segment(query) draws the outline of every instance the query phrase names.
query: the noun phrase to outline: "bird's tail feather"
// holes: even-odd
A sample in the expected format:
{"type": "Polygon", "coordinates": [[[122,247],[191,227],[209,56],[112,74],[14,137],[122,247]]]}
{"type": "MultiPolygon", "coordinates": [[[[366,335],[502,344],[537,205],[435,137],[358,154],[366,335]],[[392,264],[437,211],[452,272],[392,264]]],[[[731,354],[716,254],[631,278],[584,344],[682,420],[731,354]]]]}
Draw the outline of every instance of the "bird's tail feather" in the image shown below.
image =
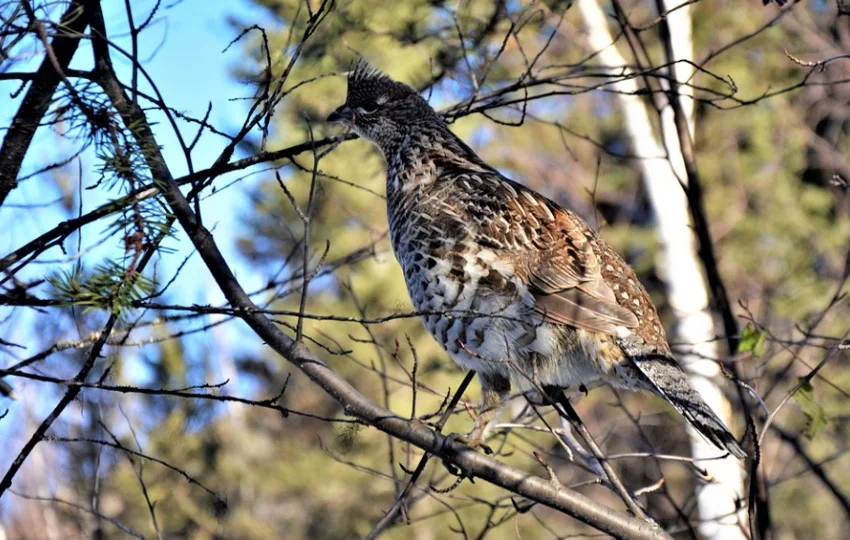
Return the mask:
{"type": "Polygon", "coordinates": [[[694,427],[702,436],[719,448],[726,450],[739,459],[747,458],[747,453],[721,420],[708,406],[702,399],[698,403],[681,401],[667,397],[671,403],[694,427]]]}
{"type": "Polygon", "coordinates": [[[649,381],[654,391],[673,405],[694,427],[702,436],[719,448],[726,450],[739,459],[746,459],[747,453],[718,416],[711,409],[692,386],[687,376],[673,359],[660,355],[641,355],[631,357],[634,364],[649,381]]]}

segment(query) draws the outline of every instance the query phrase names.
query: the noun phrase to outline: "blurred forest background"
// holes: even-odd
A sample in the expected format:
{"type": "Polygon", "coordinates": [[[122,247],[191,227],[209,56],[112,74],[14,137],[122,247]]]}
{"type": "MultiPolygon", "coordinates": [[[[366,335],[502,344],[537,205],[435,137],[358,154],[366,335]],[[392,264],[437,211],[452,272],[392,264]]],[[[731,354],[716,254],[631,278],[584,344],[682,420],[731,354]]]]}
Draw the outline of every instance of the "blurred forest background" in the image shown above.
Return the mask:
{"type": "MultiPolygon", "coordinates": [[[[288,336],[303,337],[308,348],[367,397],[401,416],[434,422],[463,377],[415,318],[387,236],[383,162],[377,150],[323,120],[345,98],[345,72],[358,57],[420,90],[479,154],[506,174],[578,212],[627,258],[655,299],[671,338],[677,318],[669,306],[655,216],[611,81],[626,73],[601,70],[581,10],[570,1],[378,1],[112,2],[102,2],[116,74],[133,102],[145,111],[167,162],[253,300],[288,336]]],[[[154,151],[137,141],[140,124],[121,125],[98,62],[97,39],[83,39],[65,67],[11,191],[0,207],[0,370],[16,399],[0,397],[0,471],[5,475],[33,439],[22,466],[0,497],[0,525],[7,538],[352,538],[367,535],[395,500],[423,451],[349,416],[339,402],[263,343],[225,300],[159,191],[147,160],[154,151]],[[55,409],[60,416],[38,432],[55,409]]],[[[694,148],[716,260],[741,333],[737,352],[723,355],[726,376],[717,380],[735,409],[734,433],[748,429],[730,368],[776,412],[764,432],[759,477],[748,497],[764,505],[765,536],[778,539],[850,537],[850,305],[846,299],[850,254],[850,12],[841,1],[790,2],[783,7],[751,1],[687,1],[693,22],[695,121],[694,148]]],[[[599,388],[576,401],[576,407],[625,483],[652,517],[677,538],[699,537],[696,496],[706,480],[692,460],[682,418],[658,399],[599,388]]],[[[405,510],[383,533],[386,538],[555,538],[600,534],[575,519],[482,481],[460,481],[433,459],[406,500],[405,510]]],[[[64,60],[43,53],[65,12],[98,2],[33,2],[3,1],[0,70],[3,131],[6,137],[41,64],[64,60]]],[[[499,461],[546,478],[548,466],[563,484],[621,512],[623,503],[582,464],[573,460],[516,398],[491,444],[499,461]]],[[[659,1],[600,2],[620,54],[645,75],[634,77],[648,105],[666,77],[659,1]]],[[[443,431],[468,432],[479,392],[473,383],[443,431]]],[[[769,414],[751,397],[743,401],[760,434],[769,414]]],[[[717,341],[726,339],[718,317],[717,341]]]]}

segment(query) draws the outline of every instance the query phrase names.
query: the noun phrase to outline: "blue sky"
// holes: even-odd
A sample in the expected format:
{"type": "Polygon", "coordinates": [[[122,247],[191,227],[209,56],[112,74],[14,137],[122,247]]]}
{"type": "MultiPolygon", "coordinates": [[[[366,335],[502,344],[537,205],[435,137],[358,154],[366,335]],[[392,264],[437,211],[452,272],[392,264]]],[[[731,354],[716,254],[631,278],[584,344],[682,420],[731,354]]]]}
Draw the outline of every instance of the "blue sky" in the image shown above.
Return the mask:
{"type": "MultiPolygon", "coordinates": [[[[226,132],[235,132],[243,120],[247,102],[232,99],[250,95],[251,88],[243,86],[231,76],[231,68],[242,60],[243,50],[237,43],[224,54],[222,49],[240,32],[227,22],[228,17],[237,16],[242,21],[271,23],[263,11],[246,2],[185,0],[159,12],[158,20],[140,39],[140,57],[164,98],[173,107],[197,118],[203,117],[209,102],[214,108],[209,122],[226,132]]],[[[56,205],[22,212],[16,206],[55,200],[61,193],[47,173],[24,181],[8,198],[8,207],[0,208],[0,253],[5,254],[68,217],[56,205]]],[[[215,231],[216,238],[229,257],[239,262],[232,248],[235,236],[239,231],[239,217],[248,211],[247,198],[238,196],[246,186],[241,183],[238,189],[228,191],[226,195],[208,198],[203,207],[206,225],[215,231]]],[[[75,147],[62,141],[47,129],[41,129],[25,160],[22,177],[49,162],[65,157],[75,147]]],[[[175,135],[162,114],[149,111],[148,115],[172,173],[177,177],[186,174],[188,169],[175,135]]],[[[122,1],[111,0],[103,3],[110,34],[120,47],[131,50],[122,1]]],[[[222,138],[207,133],[200,140],[193,153],[195,168],[209,167],[226,144],[222,138]]],[[[97,247],[102,225],[97,224],[84,230],[82,245],[106,256],[109,250],[120,249],[120,238],[97,247]]],[[[91,210],[119,193],[96,190],[84,191],[83,212],[91,210]]],[[[96,162],[92,152],[82,156],[83,187],[89,187],[97,181],[96,162]]],[[[20,102],[20,98],[0,101],[0,122],[8,126],[20,102]]],[[[86,69],[90,67],[90,49],[80,46],[71,67],[86,69]]],[[[133,2],[136,22],[145,19],[154,1],[133,2]]],[[[113,57],[119,74],[126,81],[130,80],[129,63],[117,54],[113,57]]],[[[207,273],[194,257],[185,270],[196,278],[207,273]]],[[[74,191],[77,187],[77,163],[64,168],[74,191]]],[[[7,96],[18,87],[14,82],[0,81],[0,95],[7,96]]],[[[185,139],[190,140],[196,131],[195,126],[179,122],[185,139]]],[[[42,256],[49,261],[64,257],[57,248],[42,256]]],[[[170,247],[187,248],[184,236],[170,247]]],[[[72,236],[65,247],[73,252],[77,239],[72,236]]],[[[150,90],[140,76],[140,89],[150,90]]],[[[36,68],[32,62],[16,69],[36,68]]],[[[203,298],[185,298],[199,303],[203,298]]],[[[183,258],[178,255],[171,258],[177,261],[183,258]]]]}
{"type": "MultiPolygon", "coordinates": [[[[221,51],[239,32],[227,23],[228,16],[237,16],[240,20],[270,24],[263,11],[246,2],[230,2],[222,0],[184,0],[160,12],[159,20],[140,38],[140,56],[163,96],[170,105],[190,115],[202,118],[209,102],[214,106],[210,122],[225,131],[232,132],[241,125],[247,101],[231,101],[251,94],[251,89],[242,85],[231,76],[231,68],[242,60],[243,50],[237,43],[226,54],[221,51]]],[[[54,183],[48,173],[23,182],[8,198],[8,207],[0,209],[0,253],[8,253],[36,235],[49,229],[66,217],[56,206],[26,210],[23,217],[15,206],[55,200],[61,193],[53,187],[54,183]]],[[[238,230],[239,213],[246,210],[245,200],[232,192],[225,197],[213,197],[204,205],[205,215],[224,249],[230,249],[234,235],[238,230]]],[[[47,129],[41,129],[25,160],[22,176],[53,160],[67,156],[74,146],[62,141],[47,129]]],[[[172,173],[177,177],[189,171],[175,137],[162,114],[149,111],[148,115],[172,173]]],[[[113,40],[128,51],[130,47],[122,1],[110,0],[103,3],[109,31],[113,40]]],[[[226,143],[221,138],[206,133],[193,152],[195,168],[210,166],[226,143]]],[[[0,80],[0,122],[7,126],[20,104],[20,99],[7,99],[8,95],[18,87],[14,82],[0,80]]],[[[83,187],[91,186],[97,179],[95,158],[89,151],[82,159],[83,187]]],[[[109,200],[101,190],[84,191],[84,212],[109,200]]],[[[83,69],[90,67],[90,49],[81,45],[71,66],[83,69]]],[[[136,22],[145,19],[154,1],[133,2],[136,22]]],[[[129,63],[116,54],[114,58],[120,77],[129,82],[129,63]]],[[[84,231],[83,246],[96,242],[100,231],[92,227],[84,231]]],[[[76,191],[77,163],[64,169],[76,191]]],[[[195,127],[181,122],[184,138],[191,139],[196,131],[195,127]]],[[[63,257],[57,248],[45,255],[45,260],[63,257]]],[[[15,69],[36,69],[34,61],[15,69]]],[[[65,247],[71,249],[76,242],[74,237],[65,247]]],[[[140,88],[148,91],[149,87],[140,81],[140,88]]]]}
{"type": "MultiPolygon", "coordinates": [[[[230,17],[249,24],[260,23],[270,29],[277,25],[266,12],[247,2],[219,0],[184,0],[178,3],[163,2],[157,22],[140,37],[140,56],[167,103],[189,115],[200,118],[212,102],[211,124],[229,133],[241,127],[248,101],[231,99],[250,96],[252,89],[234,80],[231,67],[244,62],[244,48],[237,43],[225,53],[221,51],[240,31],[227,23],[230,17]]],[[[50,173],[29,179],[11,194],[0,211],[0,258],[68,217],[57,204],[23,210],[20,206],[53,201],[61,196],[50,173]]],[[[259,178],[255,177],[206,200],[203,205],[205,225],[214,231],[215,238],[246,289],[251,290],[263,282],[263,276],[253,275],[235,251],[234,240],[240,232],[240,218],[250,210],[250,203],[244,194],[259,178]]],[[[0,415],[7,407],[10,413],[0,424],[0,471],[5,471],[24,441],[56,400],[44,398],[43,387],[17,378],[12,381],[20,400],[13,402],[0,398],[0,415]]],[[[2,338],[27,346],[26,351],[16,350],[16,358],[0,350],[0,366],[7,366],[48,346],[39,340],[39,326],[53,322],[21,308],[0,327],[2,338]]],[[[183,303],[220,303],[224,300],[199,258],[194,255],[170,290],[171,299],[183,303]]],[[[22,176],[70,154],[75,147],[41,128],[25,160],[22,176]]],[[[161,114],[148,114],[173,175],[180,176],[188,170],[176,138],[161,114]]],[[[100,243],[103,224],[95,224],[84,229],[81,244],[88,264],[122,252],[119,237],[100,243]]],[[[123,1],[105,0],[103,4],[110,37],[128,51],[130,47],[123,1]]],[[[210,166],[226,143],[215,135],[203,136],[192,154],[196,169],[210,166]]],[[[0,125],[9,125],[22,99],[9,97],[19,86],[13,82],[0,80],[0,125]]],[[[168,245],[178,252],[163,259],[157,270],[167,277],[191,251],[191,245],[182,233],[168,245]]],[[[83,192],[83,213],[119,194],[96,189],[83,192]]],[[[93,185],[97,178],[95,158],[90,151],[82,156],[83,188],[93,185]]],[[[246,343],[248,350],[262,346],[255,340],[233,340],[234,333],[241,333],[239,323],[230,325],[215,339],[246,343]]],[[[79,47],[71,67],[88,69],[92,55],[88,46],[79,47]]],[[[136,23],[146,18],[155,1],[132,2],[136,23]]],[[[42,277],[53,266],[35,265],[18,275],[24,280],[42,277]]],[[[78,185],[77,162],[63,169],[75,193],[78,185]]],[[[119,76],[129,82],[129,62],[116,60],[119,76]]],[[[14,66],[14,70],[35,70],[41,57],[14,66]]],[[[43,261],[67,258],[56,248],[42,254],[43,261]]],[[[144,371],[131,363],[125,373],[143,379],[144,371]]],[[[74,254],[78,237],[73,236],[64,243],[69,255],[74,254]]],[[[182,124],[184,138],[191,140],[197,128],[182,124]]],[[[0,308],[0,322],[11,310],[0,308]]],[[[223,186],[233,178],[223,177],[216,183],[223,186]]],[[[65,339],[79,338],[71,332],[65,339]]]]}

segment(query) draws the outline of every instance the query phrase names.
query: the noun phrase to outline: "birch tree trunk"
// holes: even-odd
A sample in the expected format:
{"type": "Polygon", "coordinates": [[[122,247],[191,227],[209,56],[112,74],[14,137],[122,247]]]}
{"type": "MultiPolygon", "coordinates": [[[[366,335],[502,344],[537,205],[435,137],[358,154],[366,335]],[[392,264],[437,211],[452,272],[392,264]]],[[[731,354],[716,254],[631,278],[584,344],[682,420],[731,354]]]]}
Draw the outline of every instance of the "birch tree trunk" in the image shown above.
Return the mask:
{"type": "MultiPolygon", "coordinates": [[[[676,315],[677,324],[674,335],[677,341],[693,344],[690,351],[679,358],[691,377],[692,383],[712,409],[729,425],[731,418],[731,405],[715,382],[720,374],[719,366],[712,360],[718,356],[713,319],[708,309],[708,291],[697,254],[685,193],[681,186],[687,179],[671,106],[666,103],[660,114],[661,135],[659,139],[643,101],[635,93],[638,89],[636,79],[620,80],[613,85],[625,118],[626,130],[635,154],[639,156],[642,175],[656,219],[663,260],[662,269],[669,302],[676,315]]],[[[737,501],[744,499],[743,469],[737,460],[731,456],[725,459],[699,462],[708,471],[713,481],[697,488],[697,498],[701,521],[699,529],[701,535],[712,540],[745,539],[746,512],[737,508],[737,501]]],[[[603,12],[596,0],[578,0],[577,4],[586,27],[588,40],[593,51],[599,51],[598,62],[616,75],[625,74],[627,63],[614,44],[603,12]]],[[[668,14],[672,48],[675,60],[692,59],[691,18],[689,5],[668,14]]],[[[693,458],[718,457],[719,451],[688,425],[693,458]]],[[[683,84],[680,88],[690,134],[694,134],[693,102],[690,88],[683,84]]],[[[679,82],[689,81],[695,70],[688,64],[679,61],[673,67],[673,74],[679,82]]],[[[683,0],[664,0],[663,5],[666,11],[681,4],[683,0]]]]}

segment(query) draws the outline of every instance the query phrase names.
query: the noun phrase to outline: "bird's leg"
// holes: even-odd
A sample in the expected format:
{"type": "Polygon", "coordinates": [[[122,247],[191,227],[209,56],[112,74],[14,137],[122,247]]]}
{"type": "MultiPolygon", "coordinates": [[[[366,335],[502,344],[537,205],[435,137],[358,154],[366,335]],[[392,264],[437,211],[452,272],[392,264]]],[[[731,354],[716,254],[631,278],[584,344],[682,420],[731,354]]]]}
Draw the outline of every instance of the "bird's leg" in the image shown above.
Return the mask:
{"type": "Polygon", "coordinates": [[[505,401],[511,392],[511,384],[509,378],[500,375],[479,373],[479,379],[482,390],[482,397],[478,415],[475,420],[473,430],[466,436],[472,441],[481,444],[485,441],[491,426],[500,413],[505,401]]]}
{"type": "Polygon", "coordinates": [[[460,442],[472,448],[481,447],[486,453],[491,454],[492,450],[484,443],[489,433],[489,429],[501,411],[503,405],[510,393],[511,385],[509,378],[496,374],[479,372],[478,377],[481,385],[482,397],[479,412],[474,422],[473,428],[467,435],[450,434],[451,440],[460,442]]]}

